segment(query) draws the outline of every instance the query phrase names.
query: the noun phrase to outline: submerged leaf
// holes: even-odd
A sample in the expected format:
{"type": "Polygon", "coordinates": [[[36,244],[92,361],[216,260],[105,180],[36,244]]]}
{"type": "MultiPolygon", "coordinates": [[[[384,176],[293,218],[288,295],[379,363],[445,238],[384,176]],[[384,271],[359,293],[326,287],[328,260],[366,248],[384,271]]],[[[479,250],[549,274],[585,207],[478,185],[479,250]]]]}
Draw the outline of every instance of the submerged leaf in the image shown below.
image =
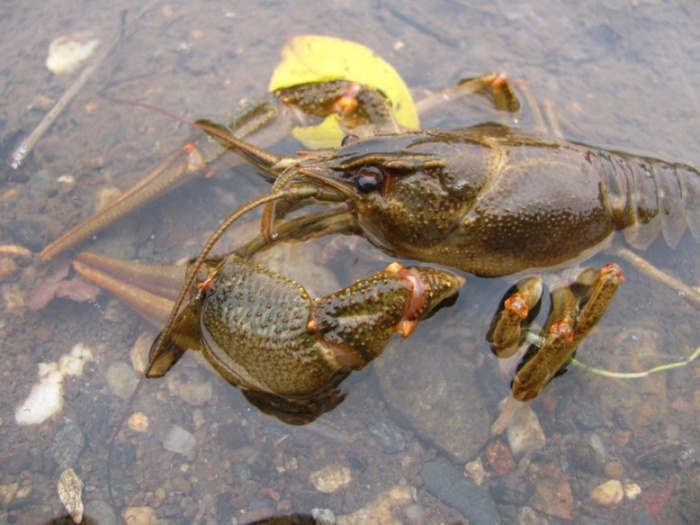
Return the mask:
{"type": "MultiPolygon", "coordinates": [[[[403,126],[409,128],[418,128],[419,124],[417,111],[409,90],[402,78],[392,66],[368,48],[357,43],[332,37],[313,35],[306,35],[296,37],[287,42],[282,52],[282,60],[273,73],[269,87],[270,91],[280,88],[311,82],[342,79],[361,83],[381,90],[391,100],[397,120],[403,126]]],[[[308,148],[337,147],[343,135],[338,126],[337,117],[330,117],[319,126],[293,129],[293,135],[308,148]]]]}

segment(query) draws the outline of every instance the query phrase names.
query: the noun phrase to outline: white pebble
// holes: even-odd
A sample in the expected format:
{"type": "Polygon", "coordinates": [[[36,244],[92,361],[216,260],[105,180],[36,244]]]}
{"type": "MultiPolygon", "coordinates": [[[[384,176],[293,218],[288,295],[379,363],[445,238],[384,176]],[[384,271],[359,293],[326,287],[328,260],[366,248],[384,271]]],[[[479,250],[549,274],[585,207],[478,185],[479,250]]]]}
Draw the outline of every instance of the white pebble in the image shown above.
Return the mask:
{"type": "Polygon", "coordinates": [[[79,342],[73,348],[70,353],[61,356],[57,362],[39,363],[38,368],[38,382],[33,387],[27,399],[15,409],[15,420],[17,424],[22,425],[40,424],[63,409],[63,380],[66,375],[70,375],[78,377],[82,375],[84,365],[93,359],[93,354],[90,348],[79,342]]]}
{"type": "Polygon", "coordinates": [[[62,384],[63,376],[57,370],[47,375],[38,383],[34,385],[28,397],[21,405],[16,408],[15,415],[15,420],[18,425],[29,425],[40,424],[62,410],[63,406],[63,389],[62,384]]]}
{"type": "Polygon", "coordinates": [[[190,459],[194,458],[194,453],[196,445],[196,438],[190,433],[188,431],[177,425],[173,425],[167,433],[163,440],[163,446],[166,450],[184,455],[190,459]]]}
{"type": "Polygon", "coordinates": [[[330,465],[319,470],[312,472],[309,477],[309,481],[317,491],[328,494],[333,493],[352,481],[352,477],[350,469],[344,466],[330,465]]]}
{"type": "Polygon", "coordinates": [[[546,438],[537,416],[527,404],[514,413],[506,432],[507,437],[510,449],[514,456],[519,457],[529,452],[539,450],[545,446],[546,438]]]}
{"type": "Polygon", "coordinates": [[[641,487],[635,483],[629,482],[624,484],[624,491],[626,498],[630,500],[634,500],[641,495],[642,491],[641,487]]]}
{"type": "Polygon", "coordinates": [[[107,371],[106,378],[111,391],[120,398],[126,399],[132,394],[138,383],[138,379],[131,367],[126,362],[115,362],[110,365],[107,371]]]}
{"type": "Polygon", "coordinates": [[[92,38],[89,33],[79,32],[74,34],[59,37],[55,39],[50,43],[46,66],[52,73],[56,74],[69,73],[75,70],[81,63],[92,55],[99,43],[99,40],[92,38]]]}

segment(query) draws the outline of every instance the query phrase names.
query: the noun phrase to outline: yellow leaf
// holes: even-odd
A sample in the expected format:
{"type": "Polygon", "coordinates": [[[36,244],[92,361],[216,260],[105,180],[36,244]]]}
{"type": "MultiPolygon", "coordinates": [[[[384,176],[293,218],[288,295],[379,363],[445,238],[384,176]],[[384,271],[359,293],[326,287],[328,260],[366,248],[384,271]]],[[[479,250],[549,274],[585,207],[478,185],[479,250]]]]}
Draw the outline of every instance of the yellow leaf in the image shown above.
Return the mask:
{"type": "MultiPolygon", "coordinates": [[[[342,79],[360,83],[379,89],[391,100],[397,120],[402,126],[415,129],[419,127],[418,115],[411,95],[403,80],[394,68],[368,48],[357,43],[332,37],[312,35],[297,36],[286,43],[282,53],[282,60],[273,73],[269,87],[270,91],[280,88],[310,82],[342,79]]],[[[308,148],[338,147],[343,135],[336,117],[330,117],[319,126],[293,129],[293,135],[308,148]]]]}

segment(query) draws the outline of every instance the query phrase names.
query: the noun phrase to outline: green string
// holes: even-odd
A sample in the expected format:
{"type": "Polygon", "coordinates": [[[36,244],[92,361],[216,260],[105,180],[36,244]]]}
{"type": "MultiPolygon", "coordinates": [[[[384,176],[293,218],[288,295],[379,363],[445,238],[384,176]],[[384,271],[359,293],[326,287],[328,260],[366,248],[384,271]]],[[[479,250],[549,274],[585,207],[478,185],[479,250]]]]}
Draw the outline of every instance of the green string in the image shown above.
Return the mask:
{"type": "Polygon", "coordinates": [[[627,379],[642,378],[654,373],[667,371],[685,366],[686,366],[696,359],[700,354],[700,346],[685,360],[661,365],[642,372],[615,372],[594,367],[584,364],[574,358],[570,363],[581,368],[591,373],[601,376],[614,378],[627,379]]]}

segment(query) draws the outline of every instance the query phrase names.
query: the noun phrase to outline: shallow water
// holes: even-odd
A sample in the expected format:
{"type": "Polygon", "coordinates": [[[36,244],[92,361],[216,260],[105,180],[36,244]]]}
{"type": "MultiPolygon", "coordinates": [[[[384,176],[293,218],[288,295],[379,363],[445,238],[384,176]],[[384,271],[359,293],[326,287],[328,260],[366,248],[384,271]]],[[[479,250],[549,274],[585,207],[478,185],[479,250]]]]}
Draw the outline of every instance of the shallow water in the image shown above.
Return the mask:
{"type": "MultiPolygon", "coordinates": [[[[89,30],[104,41],[118,31],[123,9],[131,21],[140,2],[6,2],[0,19],[2,63],[0,130],[3,170],[0,185],[0,245],[21,245],[35,252],[94,209],[98,193],[109,187],[125,188],[192,134],[188,126],[158,113],[113,100],[146,102],[182,116],[217,118],[264,91],[285,40],[300,34],[326,34],[365,43],[395,66],[418,98],[465,77],[496,70],[527,80],[536,98],[550,100],[578,129],[564,131],[575,140],[700,166],[700,64],[700,7],[653,0],[568,2],[551,0],[533,3],[443,1],[430,3],[380,2],[229,3],[219,2],[159,3],[125,29],[124,38],[18,170],[8,169],[9,158],[19,131],[29,131],[76,76],[54,76],[43,66],[49,42],[60,35],[89,30]]],[[[113,483],[118,513],[127,507],[151,507],[163,523],[247,523],[278,515],[308,515],[314,507],[330,509],[339,517],[369,508],[379,495],[399,523],[452,523],[471,519],[421,477],[423,465],[437,458],[462,471],[466,463],[496,450],[484,431],[497,414],[496,401],[507,394],[509,378],[501,376],[483,338],[496,304],[510,283],[469,277],[458,303],[429,320],[407,341],[394,345],[375,363],[342,385],[348,396],[339,408],[306,427],[289,427],[251,407],[239,393],[188,357],[165,379],[147,382],[132,410],[147,415],[150,427],[142,434],[126,428],[119,437],[113,460],[113,483]],[[163,450],[162,439],[175,424],[195,436],[196,446],[189,456],[163,450]],[[309,481],[323,468],[350,473],[351,481],[327,495],[309,481]],[[212,396],[200,405],[182,392],[202,383],[211,385],[212,396]],[[432,412],[444,411],[445,433],[419,407],[429,394],[432,412]],[[416,488],[406,498],[400,487],[416,488]],[[407,390],[426,393],[416,399],[407,390]]],[[[487,464],[483,497],[494,499],[503,524],[534,515],[537,524],[570,518],[577,523],[694,523],[700,519],[699,369],[696,363],[638,381],[601,378],[572,367],[531,404],[547,437],[544,448],[519,460],[519,469],[504,474],[487,464]],[[592,488],[612,478],[639,485],[642,495],[607,508],[590,499],[592,488]],[[571,499],[560,496],[551,485],[569,487],[571,499]]],[[[65,514],[55,488],[59,474],[71,466],[83,481],[87,515],[109,524],[105,466],[108,440],[125,404],[106,380],[115,363],[130,363],[128,354],[141,334],[155,335],[147,323],[105,293],[94,303],[56,299],[38,312],[27,308],[31,294],[62,262],[40,263],[36,256],[7,255],[20,267],[3,277],[0,334],[4,356],[0,392],[0,523],[47,523],[65,514]],[[17,426],[14,409],[29,395],[40,362],[56,362],[80,342],[96,356],[81,376],[64,378],[64,411],[40,425],[17,426]]],[[[577,352],[581,362],[613,370],[635,371],[686,358],[700,344],[699,313],[673,293],[612,255],[600,254],[590,264],[619,261],[628,278],[602,322],[577,352]]],[[[266,190],[253,171],[223,160],[212,180],[194,182],[84,245],[131,259],[170,262],[194,256],[206,235],[229,210],[266,190]]],[[[700,250],[687,233],[675,251],[658,241],[643,255],[685,281],[698,286],[700,250]]],[[[385,257],[364,244],[340,247],[347,262],[333,278],[345,283],[385,265],[385,257]]],[[[466,115],[466,125],[482,118],[466,115]]]]}

